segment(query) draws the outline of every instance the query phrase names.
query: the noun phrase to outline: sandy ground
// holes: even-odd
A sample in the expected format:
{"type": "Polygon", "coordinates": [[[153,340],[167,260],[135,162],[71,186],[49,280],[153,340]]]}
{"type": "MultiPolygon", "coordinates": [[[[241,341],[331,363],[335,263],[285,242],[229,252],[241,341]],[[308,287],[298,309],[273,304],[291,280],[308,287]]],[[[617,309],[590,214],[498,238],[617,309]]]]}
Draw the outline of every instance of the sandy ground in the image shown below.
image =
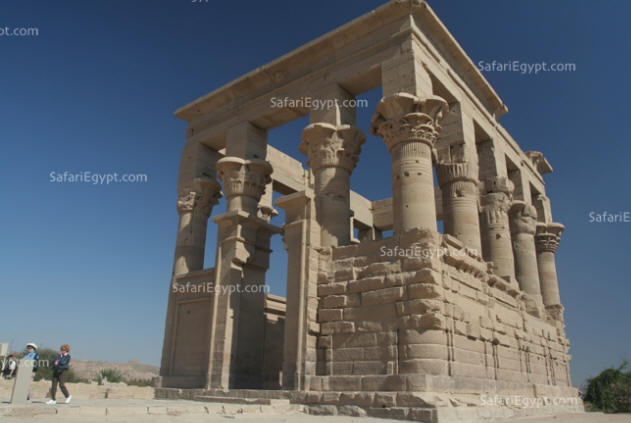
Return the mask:
{"type": "MultiPolygon", "coordinates": [[[[324,420],[334,423],[369,423],[402,422],[397,420],[335,416],[314,416],[302,414],[283,415],[267,414],[221,415],[198,415],[189,414],[177,416],[131,416],[127,417],[105,416],[100,417],[92,416],[85,416],[61,415],[47,416],[43,415],[25,418],[13,417],[3,417],[1,421],[8,423],[22,423],[26,422],[47,423],[67,422],[72,423],[121,423],[125,422],[136,423],[178,423],[227,422],[231,421],[247,423],[251,422],[262,423],[316,423],[324,420]]],[[[582,415],[563,415],[547,418],[537,418],[504,420],[500,422],[525,423],[631,423],[631,414],[624,414],[606,415],[599,413],[587,413],[582,415]]]]}
{"type": "Polygon", "coordinates": [[[209,415],[189,415],[171,416],[153,416],[149,415],[143,416],[118,417],[69,416],[39,416],[24,418],[3,417],[1,421],[8,423],[22,423],[27,422],[45,423],[49,422],[54,423],[60,422],[79,423],[98,423],[102,422],[121,423],[125,422],[136,423],[198,423],[219,422],[224,423],[234,421],[234,422],[255,423],[316,423],[324,420],[328,422],[351,423],[371,423],[402,422],[397,420],[391,420],[371,418],[367,418],[332,416],[314,416],[301,414],[291,415],[275,415],[271,414],[261,415],[250,414],[233,416],[209,415]]]}
{"type": "MultiPolygon", "coordinates": [[[[150,387],[127,386],[126,384],[122,383],[99,385],[95,383],[88,384],[80,383],[67,383],[67,388],[74,399],[101,399],[105,398],[116,399],[152,399],[154,396],[154,389],[150,387]]],[[[46,398],[51,387],[51,381],[41,380],[30,384],[30,391],[31,397],[35,399],[46,398]]],[[[13,380],[8,380],[0,379],[0,399],[10,398],[13,385],[13,380]]],[[[63,394],[58,389],[57,394],[57,400],[64,398],[63,394]]]]}
{"type": "Polygon", "coordinates": [[[578,414],[571,414],[548,417],[508,419],[506,420],[497,420],[496,423],[577,423],[631,423],[631,414],[613,414],[593,413],[578,414]]]}
{"type": "MultiPolygon", "coordinates": [[[[60,404],[54,407],[45,405],[43,400],[35,400],[23,410],[31,410],[23,416],[0,416],[1,423],[23,423],[27,422],[54,423],[169,423],[234,422],[253,423],[313,423],[324,421],[335,423],[370,423],[401,422],[400,420],[380,419],[367,417],[321,416],[308,415],[300,412],[300,406],[283,405],[265,408],[265,412],[261,413],[262,408],[253,405],[247,406],[235,404],[230,405],[179,400],[115,399],[80,399],[68,405],[60,404]],[[144,414],[149,410],[166,412],[167,408],[172,412],[183,413],[179,415],[156,415],[144,414]],[[56,408],[58,414],[41,414],[31,413],[35,409],[44,412],[52,411],[56,408]],[[104,415],[106,407],[109,415],[104,415]],[[206,413],[201,415],[200,410],[206,413]]],[[[617,414],[585,413],[583,414],[565,414],[549,417],[519,418],[496,420],[497,423],[631,423],[631,414],[617,414]]],[[[0,402],[0,415],[5,407],[12,408],[5,400],[0,402]]]]}

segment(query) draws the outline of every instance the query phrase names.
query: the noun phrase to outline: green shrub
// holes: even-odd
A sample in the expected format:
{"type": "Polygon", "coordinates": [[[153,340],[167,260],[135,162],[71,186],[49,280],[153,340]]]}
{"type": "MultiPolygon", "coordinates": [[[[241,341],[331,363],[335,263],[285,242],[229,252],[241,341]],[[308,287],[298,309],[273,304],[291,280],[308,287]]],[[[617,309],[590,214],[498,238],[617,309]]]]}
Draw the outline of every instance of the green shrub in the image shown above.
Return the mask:
{"type": "Polygon", "coordinates": [[[588,380],[587,391],[584,400],[590,404],[593,411],[602,411],[606,413],[627,412],[631,411],[631,370],[628,370],[628,361],[624,360],[622,364],[617,368],[609,368],[604,370],[597,376],[588,380]]]}
{"type": "Polygon", "coordinates": [[[65,373],[65,381],[68,383],[82,383],[85,379],[86,378],[81,378],[74,373],[73,369],[69,368],[65,373]]]}
{"type": "Polygon", "coordinates": [[[126,380],[125,383],[129,386],[135,386],[144,387],[151,386],[151,379],[132,378],[134,379],[132,379],[126,380]]]}
{"type": "Polygon", "coordinates": [[[40,357],[38,369],[34,376],[34,381],[43,380],[51,380],[53,372],[53,363],[60,352],[49,348],[40,348],[37,352],[40,357]]]}
{"type": "Polygon", "coordinates": [[[112,369],[102,369],[95,379],[94,379],[99,385],[103,385],[104,379],[111,383],[118,383],[122,382],[123,378],[121,374],[118,370],[112,369]]]}
{"type": "MultiPolygon", "coordinates": [[[[48,348],[40,348],[37,352],[40,357],[38,369],[34,376],[34,381],[47,380],[52,380],[53,370],[53,364],[59,353],[58,351],[48,348]]],[[[66,382],[71,383],[89,383],[89,379],[77,377],[72,368],[72,364],[70,364],[70,368],[65,372],[66,376],[66,382]]],[[[27,352],[21,352],[19,353],[15,353],[16,358],[21,359],[27,352]]]]}

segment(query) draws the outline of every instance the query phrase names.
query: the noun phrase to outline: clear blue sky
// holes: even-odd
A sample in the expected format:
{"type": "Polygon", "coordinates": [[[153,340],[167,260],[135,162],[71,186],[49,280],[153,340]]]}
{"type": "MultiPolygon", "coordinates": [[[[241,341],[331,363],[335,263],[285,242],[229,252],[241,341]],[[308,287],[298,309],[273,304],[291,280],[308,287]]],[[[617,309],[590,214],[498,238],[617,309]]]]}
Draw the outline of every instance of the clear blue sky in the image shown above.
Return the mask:
{"type": "MultiPolygon", "coordinates": [[[[217,2],[193,4],[189,0],[133,1],[33,1],[3,0],[0,6],[0,27],[38,27],[38,37],[0,37],[0,192],[4,201],[0,211],[2,302],[0,306],[0,341],[11,341],[14,349],[30,341],[53,347],[69,342],[76,358],[117,361],[135,359],[154,364],[159,362],[169,281],[178,216],[175,209],[177,172],[186,124],[172,116],[175,109],[249,71],[382,4],[377,0],[275,1],[217,2]],[[148,183],[101,185],[50,183],[50,171],[147,173],[148,183]]],[[[435,1],[430,4],[474,61],[576,62],[576,72],[530,74],[490,72],[485,75],[511,110],[500,120],[525,150],[542,150],[556,170],[545,177],[555,219],[568,226],[556,258],[573,357],[573,376],[575,384],[631,355],[629,260],[631,224],[589,224],[589,211],[631,211],[628,165],[631,154],[628,125],[630,41],[628,25],[631,3],[620,0],[600,4],[589,0],[507,2],[502,0],[435,1]]],[[[381,142],[370,136],[352,180],[352,188],[374,200],[390,196],[390,159],[381,142]]],[[[299,134],[305,123],[304,119],[270,132],[270,143],[299,158],[299,134]]],[[[269,282],[275,293],[284,294],[283,247],[277,238],[269,282]]],[[[359,111],[359,124],[366,133],[379,91],[365,94],[371,108],[359,111]]],[[[213,266],[215,233],[209,229],[208,267],[213,266]]]]}

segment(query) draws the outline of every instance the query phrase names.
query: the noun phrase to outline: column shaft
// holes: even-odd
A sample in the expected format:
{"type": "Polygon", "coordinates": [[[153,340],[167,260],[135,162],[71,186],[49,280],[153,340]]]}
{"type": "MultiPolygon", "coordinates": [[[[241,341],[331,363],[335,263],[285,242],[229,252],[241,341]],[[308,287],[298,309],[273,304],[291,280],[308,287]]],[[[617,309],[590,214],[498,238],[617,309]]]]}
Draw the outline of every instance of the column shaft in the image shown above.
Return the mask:
{"type": "Polygon", "coordinates": [[[485,190],[486,194],[482,196],[481,200],[482,210],[482,219],[481,217],[483,240],[483,250],[485,260],[493,262],[496,274],[514,280],[515,276],[515,267],[511,241],[511,237],[508,214],[513,185],[506,177],[493,177],[485,181],[485,190]]]}
{"type": "Polygon", "coordinates": [[[446,163],[437,165],[437,172],[438,180],[441,186],[443,202],[443,217],[444,231],[454,236],[463,242],[466,247],[476,250],[481,255],[482,251],[480,231],[479,210],[478,204],[479,194],[478,184],[476,176],[476,169],[468,163],[446,163]]]}
{"type": "Polygon", "coordinates": [[[391,151],[392,164],[393,205],[399,205],[393,209],[393,216],[394,222],[399,222],[398,234],[416,228],[427,228],[436,229],[437,219],[435,205],[429,199],[434,198],[434,188],[432,158],[432,150],[429,145],[418,142],[404,142],[396,145],[391,151]]]}
{"type": "Polygon", "coordinates": [[[392,156],[393,212],[394,232],[398,234],[416,228],[437,229],[433,176],[434,144],[440,128],[439,123],[447,110],[447,104],[442,98],[435,96],[422,98],[406,93],[399,93],[381,99],[371,123],[371,129],[373,133],[382,137],[392,156]]]}
{"type": "Polygon", "coordinates": [[[544,305],[560,305],[560,296],[558,286],[556,266],[554,253],[550,251],[542,251],[538,253],[538,260],[539,272],[541,283],[541,289],[544,305]]]}
{"type": "Polygon", "coordinates": [[[532,206],[521,201],[517,201],[513,203],[509,212],[510,216],[511,233],[513,244],[513,249],[515,260],[515,275],[519,283],[522,290],[531,297],[538,304],[542,304],[541,291],[539,280],[539,275],[534,238],[536,227],[536,209],[532,206]]]}
{"type": "Polygon", "coordinates": [[[203,269],[206,237],[207,223],[213,207],[221,196],[220,186],[215,180],[207,178],[197,178],[194,183],[194,190],[179,198],[177,204],[180,216],[176,243],[173,274],[180,275],[203,269]]]}
{"type": "Polygon", "coordinates": [[[316,204],[317,214],[322,227],[321,238],[322,245],[349,245],[351,238],[349,227],[350,209],[350,173],[345,169],[338,167],[326,167],[314,171],[314,190],[316,194],[316,204]]]}
{"type": "Polygon", "coordinates": [[[535,242],[537,253],[537,258],[543,303],[550,317],[556,320],[563,321],[563,307],[561,303],[558,282],[555,255],[559,245],[561,233],[566,229],[561,223],[539,223],[536,229],[535,242]]]}
{"type": "Polygon", "coordinates": [[[284,335],[283,375],[282,389],[304,389],[304,384],[306,372],[305,365],[307,358],[308,316],[309,284],[308,276],[310,236],[313,210],[312,201],[314,193],[302,191],[279,198],[276,204],[285,210],[286,222],[283,227],[284,231],[283,238],[287,252],[287,304],[284,335]]]}
{"type": "Polygon", "coordinates": [[[300,148],[301,152],[309,157],[308,165],[312,167],[315,180],[314,188],[317,220],[321,227],[321,238],[320,243],[324,247],[350,244],[351,237],[349,224],[350,216],[350,175],[356,164],[361,150],[361,146],[365,141],[365,137],[361,131],[349,125],[343,124],[336,125],[318,122],[308,125],[303,132],[300,148]]]}
{"type": "Polygon", "coordinates": [[[248,287],[264,284],[269,255],[269,236],[277,230],[260,216],[268,216],[271,211],[259,209],[259,202],[271,180],[272,167],[269,163],[261,159],[245,159],[228,155],[217,162],[218,177],[222,180],[228,204],[226,213],[214,218],[218,225],[218,242],[215,287],[213,302],[213,322],[211,336],[210,370],[207,385],[214,388],[262,388],[262,360],[264,340],[264,291],[252,292],[248,287]]]}

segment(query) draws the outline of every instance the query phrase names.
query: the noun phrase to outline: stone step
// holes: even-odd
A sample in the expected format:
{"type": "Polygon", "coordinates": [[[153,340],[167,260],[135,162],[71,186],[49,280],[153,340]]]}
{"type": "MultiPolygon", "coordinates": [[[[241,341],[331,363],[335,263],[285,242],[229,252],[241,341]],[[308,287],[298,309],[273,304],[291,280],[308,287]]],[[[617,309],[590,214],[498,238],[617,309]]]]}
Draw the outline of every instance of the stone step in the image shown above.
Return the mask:
{"type": "Polygon", "coordinates": [[[203,396],[223,397],[246,398],[284,399],[289,399],[291,395],[291,391],[279,390],[266,390],[244,389],[212,389],[208,390],[204,390],[198,393],[198,395],[203,396]]]}
{"type": "Polygon", "coordinates": [[[254,398],[233,397],[221,396],[214,396],[200,395],[193,398],[196,401],[216,403],[242,404],[249,405],[289,405],[290,401],[287,399],[254,398]]]}

